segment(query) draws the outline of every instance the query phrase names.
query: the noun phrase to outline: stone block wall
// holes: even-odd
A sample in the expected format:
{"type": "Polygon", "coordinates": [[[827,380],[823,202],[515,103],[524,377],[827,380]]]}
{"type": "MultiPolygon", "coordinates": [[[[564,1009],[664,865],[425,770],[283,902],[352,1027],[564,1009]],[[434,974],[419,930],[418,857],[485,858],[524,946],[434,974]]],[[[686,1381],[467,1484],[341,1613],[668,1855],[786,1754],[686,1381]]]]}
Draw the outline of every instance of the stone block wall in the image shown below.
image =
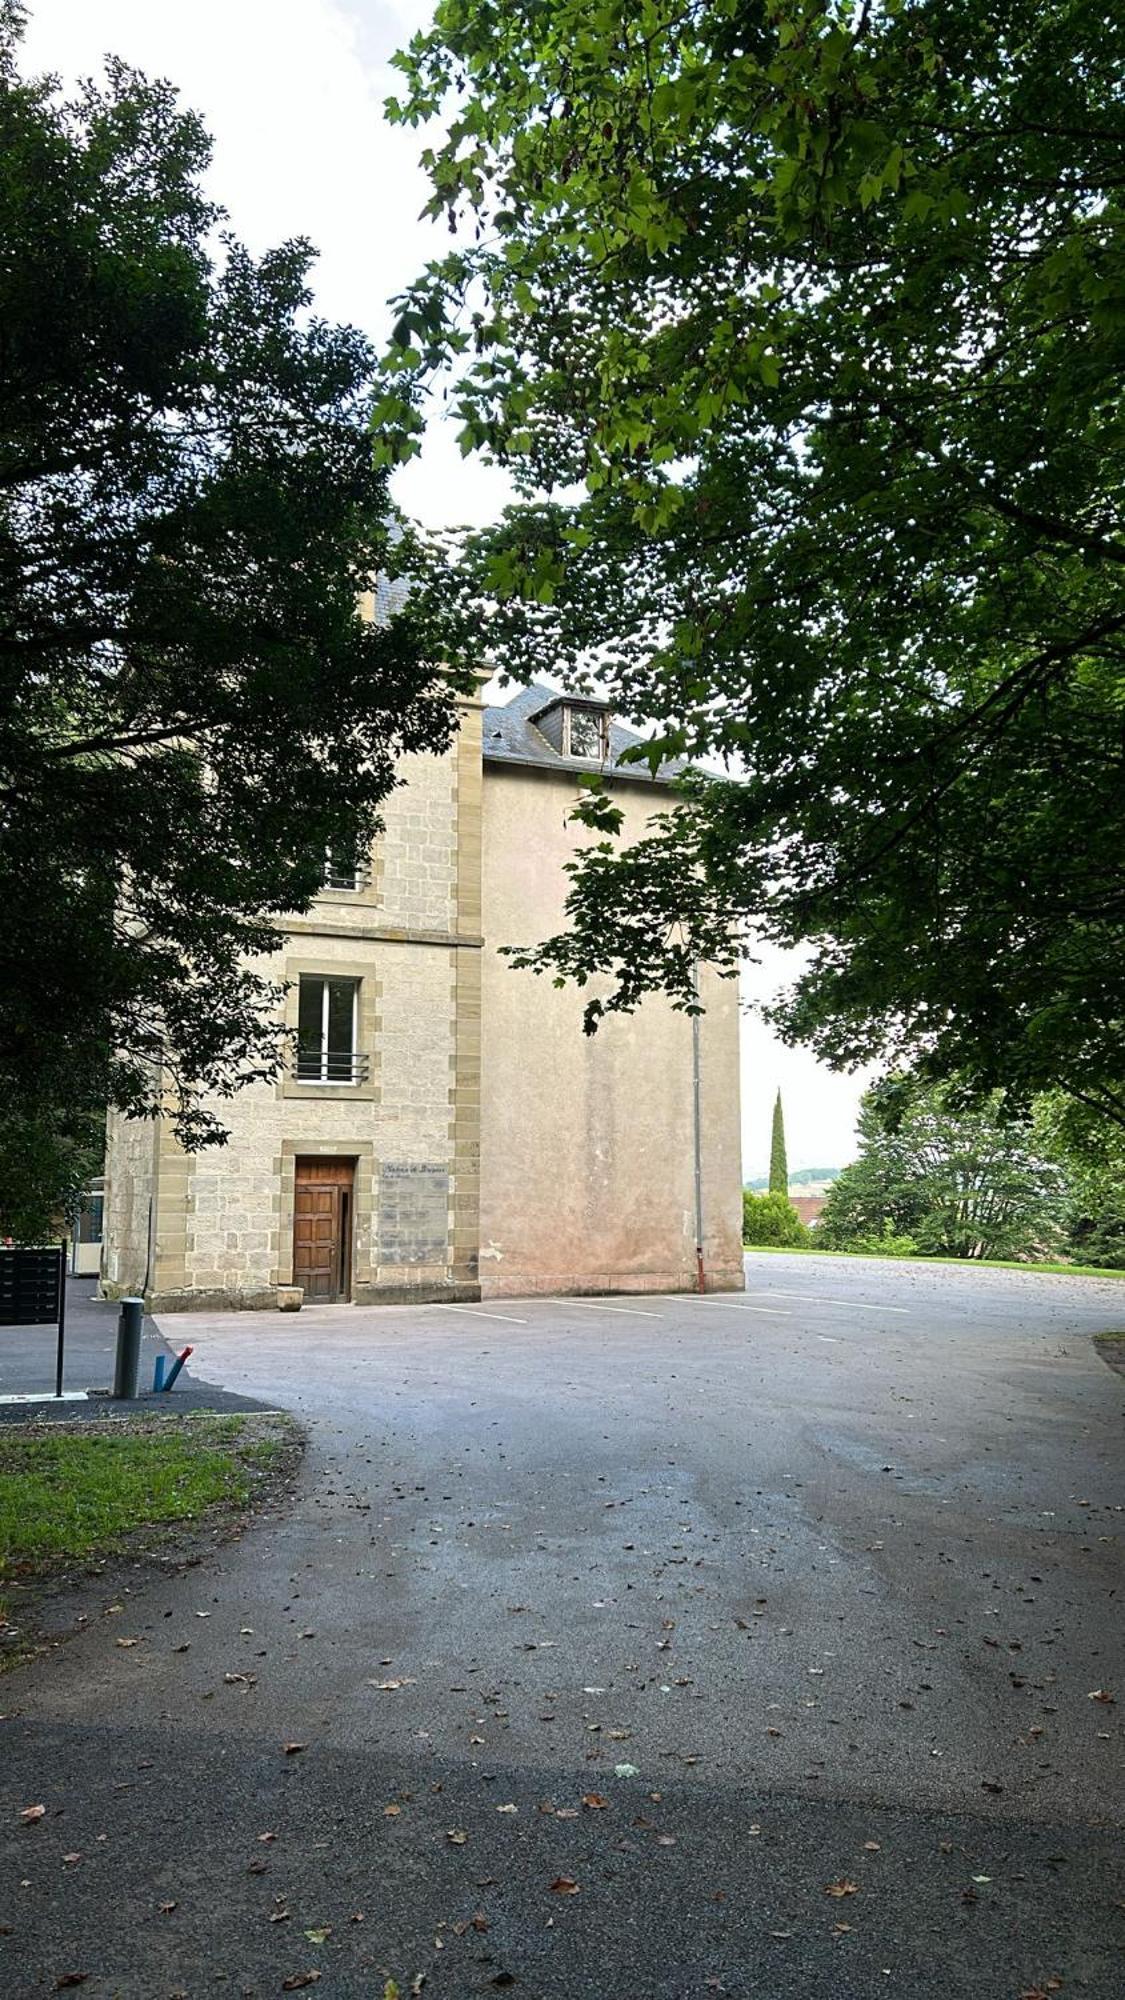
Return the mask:
{"type": "Polygon", "coordinates": [[[153,1242],[149,1291],[159,1309],[273,1305],[278,1286],[292,1282],[295,1161],[308,1154],[355,1161],[352,1296],[358,1301],[379,1297],[475,1294],[479,1150],[480,940],[480,705],[466,702],[459,736],[448,756],[405,759],[402,784],[388,802],[367,882],[355,891],[327,890],[308,913],[289,920],[285,949],[261,967],[270,978],[292,982],[285,1006],[289,1025],[296,1025],[296,982],[303,971],[359,980],[358,1048],[368,1056],[368,1075],[354,1086],[314,1085],[288,1074],[273,1084],[255,1084],[215,1107],[230,1135],[226,1146],[187,1157],[164,1127],[111,1122],[106,1212],[110,1264],[122,1289],[144,1279],[151,1197],[153,1242]]]}

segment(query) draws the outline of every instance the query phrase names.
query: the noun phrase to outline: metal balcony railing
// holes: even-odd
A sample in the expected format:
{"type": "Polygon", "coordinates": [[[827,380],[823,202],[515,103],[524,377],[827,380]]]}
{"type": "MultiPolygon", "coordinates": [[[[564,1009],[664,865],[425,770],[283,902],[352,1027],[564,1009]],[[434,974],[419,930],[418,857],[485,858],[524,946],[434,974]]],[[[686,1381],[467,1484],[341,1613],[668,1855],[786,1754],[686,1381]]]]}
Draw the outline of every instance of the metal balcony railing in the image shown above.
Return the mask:
{"type": "Polygon", "coordinates": [[[357,892],[368,887],[371,879],[371,862],[365,858],[351,865],[344,861],[336,862],[330,856],[325,864],[322,879],[322,890],[357,892]]]}
{"type": "Polygon", "coordinates": [[[295,1061],[295,1076],[298,1081],[337,1085],[350,1085],[366,1083],[369,1073],[369,1057],[365,1052],[325,1050],[319,1047],[299,1050],[295,1061]]]}

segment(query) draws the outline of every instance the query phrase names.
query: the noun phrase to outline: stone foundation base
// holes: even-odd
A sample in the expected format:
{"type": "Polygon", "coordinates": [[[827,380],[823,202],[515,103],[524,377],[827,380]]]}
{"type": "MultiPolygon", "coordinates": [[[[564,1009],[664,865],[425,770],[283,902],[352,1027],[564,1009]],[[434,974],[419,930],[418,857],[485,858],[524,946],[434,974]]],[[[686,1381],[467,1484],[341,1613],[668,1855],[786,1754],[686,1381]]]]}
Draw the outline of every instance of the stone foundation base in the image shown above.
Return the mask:
{"type": "MultiPolygon", "coordinates": [[[[278,1287],[250,1292],[203,1290],[157,1294],[148,1301],[148,1310],[153,1313],[202,1312],[214,1313],[249,1310],[283,1310],[278,1287]]],[[[478,1302],[481,1296],[480,1287],[474,1283],[443,1284],[439,1281],[427,1281],[416,1286],[365,1284],[356,1285],[352,1300],[340,1302],[341,1306],[407,1305],[478,1302]]],[[[316,1311],[318,1302],[305,1298],[302,1309],[306,1312],[316,1311]]]]}
{"type": "MultiPolygon", "coordinates": [[[[624,1296],[660,1293],[694,1293],[698,1290],[695,1269],[647,1273],[609,1273],[594,1275],[566,1271],[546,1274],[487,1269],[481,1273],[481,1299],[517,1298],[549,1295],[581,1297],[624,1296]]],[[[705,1274],[706,1292],[736,1292],[745,1289],[745,1274],[740,1260],[738,1264],[707,1267],[705,1274]]]]}

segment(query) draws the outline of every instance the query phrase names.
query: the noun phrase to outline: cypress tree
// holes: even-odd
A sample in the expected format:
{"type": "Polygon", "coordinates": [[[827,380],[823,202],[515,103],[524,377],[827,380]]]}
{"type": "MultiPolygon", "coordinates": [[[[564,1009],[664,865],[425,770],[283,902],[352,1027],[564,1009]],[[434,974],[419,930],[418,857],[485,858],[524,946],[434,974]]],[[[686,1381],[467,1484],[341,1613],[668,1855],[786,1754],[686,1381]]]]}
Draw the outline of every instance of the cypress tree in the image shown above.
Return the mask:
{"type": "Polygon", "coordinates": [[[769,1193],[788,1197],[788,1172],[781,1093],[779,1088],[776,1098],[772,1118],[769,1182],[769,1193]]]}

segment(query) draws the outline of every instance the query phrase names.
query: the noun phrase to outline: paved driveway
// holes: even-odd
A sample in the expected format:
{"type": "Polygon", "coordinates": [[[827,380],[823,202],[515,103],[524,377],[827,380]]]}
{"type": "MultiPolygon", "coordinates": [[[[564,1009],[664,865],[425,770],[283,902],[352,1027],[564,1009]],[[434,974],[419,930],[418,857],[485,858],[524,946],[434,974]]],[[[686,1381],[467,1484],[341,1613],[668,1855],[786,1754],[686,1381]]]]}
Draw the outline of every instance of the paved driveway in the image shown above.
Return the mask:
{"type": "Polygon", "coordinates": [[[191,1318],[202,1372],[312,1424],[308,1482],[296,1509],[179,1582],[144,1582],[44,1667],[5,1680],[0,1820],[11,1838],[0,1915],[0,1989],[38,1995],[68,1970],[86,1971],[89,1995],[270,1994],[309,1972],[324,1995],[380,1995],[387,1976],[426,1998],[507,1991],[548,2000],[785,1996],[1115,1994],[1121,1990],[1125,1925],[1115,1820],[1122,1798],[1121,1421],[1125,1384],[1093,1354],[1091,1332],[1125,1324],[1125,1293],[1109,1282],[767,1255],[749,1261],[745,1297],[504,1302],[486,1306],[191,1318]],[[15,1822],[27,1802],[49,1806],[35,1826],[15,1822]]]}

